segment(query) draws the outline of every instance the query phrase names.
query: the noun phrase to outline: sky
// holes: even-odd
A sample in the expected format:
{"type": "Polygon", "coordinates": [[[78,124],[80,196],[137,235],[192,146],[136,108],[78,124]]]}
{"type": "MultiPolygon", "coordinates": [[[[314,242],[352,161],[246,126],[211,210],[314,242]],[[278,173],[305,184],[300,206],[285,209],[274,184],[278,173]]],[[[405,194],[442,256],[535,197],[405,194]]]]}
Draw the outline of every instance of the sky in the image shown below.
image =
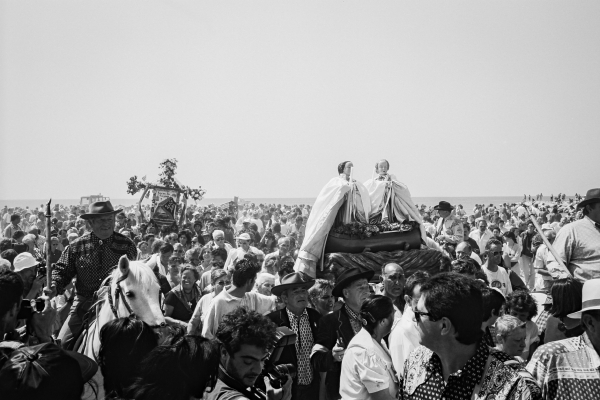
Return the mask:
{"type": "Polygon", "coordinates": [[[541,193],[581,193],[598,186],[600,135],[600,3],[596,1],[255,1],[58,1],[0,0],[0,199],[76,198],[98,192],[113,198],[126,198],[126,182],[132,175],[157,179],[159,162],[169,157],[178,159],[177,179],[186,185],[204,188],[210,198],[237,197],[249,198],[315,197],[327,181],[337,175],[337,164],[350,159],[354,165],[354,179],[369,180],[376,160],[386,158],[398,179],[408,185],[413,196],[501,196],[541,193]]]}

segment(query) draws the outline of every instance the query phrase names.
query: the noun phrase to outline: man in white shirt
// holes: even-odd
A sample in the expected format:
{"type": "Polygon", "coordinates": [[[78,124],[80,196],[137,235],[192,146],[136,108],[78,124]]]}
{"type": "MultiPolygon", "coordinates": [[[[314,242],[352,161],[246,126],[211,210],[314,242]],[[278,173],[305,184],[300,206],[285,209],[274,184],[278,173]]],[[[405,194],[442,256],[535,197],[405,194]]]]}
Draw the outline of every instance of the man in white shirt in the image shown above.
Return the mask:
{"type": "Polygon", "coordinates": [[[252,291],[256,282],[256,278],[260,268],[257,264],[247,259],[243,259],[235,264],[232,279],[232,286],[228,289],[223,291],[213,299],[204,318],[204,324],[202,328],[202,336],[209,339],[213,339],[223,316],[233,311],[239,307],[245,307],[249,310],[252,310],[264,315],[275,309],[275,299],[271,296],[265,296],[257,292],[252,291]]]}
{"type": "Polygon", "coordinates": [[[409,355],[420,343],[420,335],[414,320],[413,308],[416,307],[420,297],[420,287],[429,277],[429,273],[422,271],[417,271],[407,279],[404,289],[404,298],[406,305],[402,316],[397,324],[393,327],[389,337],[389,348],[391,355],[393,365],[398,377],[402,377],[404,373],[404,364],[409,355]]]}
{"type": "Polygon", "coordinates": [[[488,241],[492,238],[493,234],[487,229],[487,222],[483,219],[479,219],[477,225],[478,223],[478,230],[475,230],[469,234],[469,237],[477,242],[481,254],[484,252],[488,241]]]}
{"type": "Polygon", "coordinates": [[[228,256],[224,267],[227,271],[231,272],[236,262],[244,257],[245,254],[250,253],[256,255],[257,259],[261,259],[261,265],[264,258],[264,253],[255,247],[250,245],[251,239],[250,235],[247,233],[243,233],[237,237],[237,241],[238,247],[232,250],[228,254],[228,256]]]}
{"type": "Polygon", "coordinates": [[[509,275],[505,268],[501,266],[503,250],[502,247],[502,243],[494,239],[488,242],[486,251],[488,256],[486,263],[482,266],[482,270],[485,272],[489,282],[490,287],[499,289],[505,297],[513,291],[509,275]]]}

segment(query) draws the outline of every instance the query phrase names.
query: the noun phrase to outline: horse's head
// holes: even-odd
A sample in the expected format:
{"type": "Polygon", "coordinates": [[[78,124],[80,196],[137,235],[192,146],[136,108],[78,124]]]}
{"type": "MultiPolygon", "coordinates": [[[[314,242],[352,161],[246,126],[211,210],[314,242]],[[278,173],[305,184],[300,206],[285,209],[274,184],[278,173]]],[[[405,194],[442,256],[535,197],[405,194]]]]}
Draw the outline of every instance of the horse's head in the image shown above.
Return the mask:
{"type": "Polygon", "coordinates": [[[159,326],[165,326],[165,320],[160,305],[160,289],[157,278],[152,270],[145,263],[138,261],[129,261],[125,255],[120,258],[117,268],[113,272],[111,276],[110,293],[111,299],[119,317],[127,317],[133,312],[139,319],[154,327],[159,326]],[[118,293],[121,291],[122,295],[118,293]]]}

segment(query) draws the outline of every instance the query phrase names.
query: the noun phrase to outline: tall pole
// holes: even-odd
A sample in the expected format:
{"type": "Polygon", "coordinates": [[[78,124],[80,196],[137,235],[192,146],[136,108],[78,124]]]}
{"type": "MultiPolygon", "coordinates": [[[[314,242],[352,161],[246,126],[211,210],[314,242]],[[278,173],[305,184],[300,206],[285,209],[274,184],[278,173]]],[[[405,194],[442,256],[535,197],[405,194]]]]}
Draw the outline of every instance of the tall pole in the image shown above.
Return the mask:
{"type": "Polygon", "coordinates": [[[51,260],[51,239],[50,235],[51,229],[51,219],[52,215],[50,205],[51,207],[51,198],[46,205],[46,215],[45,213],[46,221],[46,234],[47,238],[46,243],[46,261],[47,275],[46,273],[47,285],[46,285],[49,289],[51,286],[51,275],[52,271],[51,260]]]}

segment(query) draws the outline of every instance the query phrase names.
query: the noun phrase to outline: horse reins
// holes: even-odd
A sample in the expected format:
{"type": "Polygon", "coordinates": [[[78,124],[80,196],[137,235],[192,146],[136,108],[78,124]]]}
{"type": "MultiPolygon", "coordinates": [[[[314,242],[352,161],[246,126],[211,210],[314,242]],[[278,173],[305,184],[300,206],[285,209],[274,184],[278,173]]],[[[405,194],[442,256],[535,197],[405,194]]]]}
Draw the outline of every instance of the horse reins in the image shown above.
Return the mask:
{"type": "MultiPolygon", "coordinates": [[[[129,274],[129,270],[127,273],[121,276],[116,282],[116,286],[115,290],[114,301],[110,288],[108,295],[109,304],[114,317],[118,319],[119,317],[118,313],[119,299],[121,299],[126,308],[129,313],[129,318],[134,319],[139,319],[135,313],[132,309],[124,294],[123,293],[123,289],[121,285],[122,281],[126,280],[129,274]]],[[[159,325],[155,325],[149,326],[153,329],[161,328],[166,326],[165,321],[159,325]]],[[[159,304],[161,303],[160,298],[160,291],[159,294],[159,304]]]]}

